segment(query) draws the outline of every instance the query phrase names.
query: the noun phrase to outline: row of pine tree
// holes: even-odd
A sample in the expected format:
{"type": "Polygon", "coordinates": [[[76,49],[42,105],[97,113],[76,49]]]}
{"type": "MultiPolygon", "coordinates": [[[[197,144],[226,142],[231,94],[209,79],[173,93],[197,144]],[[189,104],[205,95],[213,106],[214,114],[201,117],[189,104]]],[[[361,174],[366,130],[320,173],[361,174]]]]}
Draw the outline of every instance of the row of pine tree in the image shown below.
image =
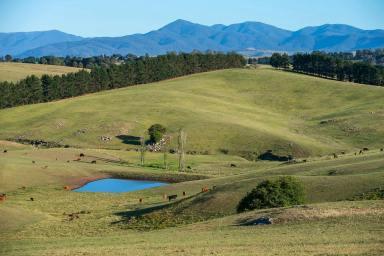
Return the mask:
{"type": "Polygon", "coordinates": [[[349,60],[344,60],[334,55],[321,52],[315,52],[311,53],[298,53],[291,56],[284,54],[274,53],[270,59],[270,64],[277,68],[292,69],[293,71],[328,78],[365,84],[384,86],[384,67],[382,66],[372,64],[362,61],[357,62],[349,60]]]}
{"type": "Polygon", "coordinates": [[[54,76],[44,75],[40,78],[33,75],[16,83],[4,82],[0,83],[0,108],[7,108],[21,105],[52,101],[100,91],[153,82],[196,73],[221,69],[241,67],[245,65],[245,60],[242,56],[235,53],[189,53],[191,54],[182,53],[178,54],[172,53],[155,57],[143,57],[135,59],[130,59],[119,65],[111,65],[107,67],[95,67],[90,72],[85,70],[60,76],[54,76]]]}

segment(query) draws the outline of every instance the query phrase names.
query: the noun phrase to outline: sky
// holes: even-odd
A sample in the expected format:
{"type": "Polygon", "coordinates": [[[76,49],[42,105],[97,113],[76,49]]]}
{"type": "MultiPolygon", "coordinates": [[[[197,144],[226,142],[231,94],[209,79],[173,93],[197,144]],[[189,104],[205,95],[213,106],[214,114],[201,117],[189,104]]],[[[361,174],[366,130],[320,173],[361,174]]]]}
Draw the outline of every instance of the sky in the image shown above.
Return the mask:
{"type": "Polygon", "coordinates": [[[56,29],[72,34],[89,37],[100,36],[120,36],[138,33],[145,33],[159,28],[177,19],[182,19],[206,25],[221,24],[227,25],[247,21],[259,21],[289,30],[297,30],[306,26],[315,26],[325,24],[346,24],[365,29],[384,29],[384,0],[108,0],[104,1],[100,0],[0,0],[0,32],[18,32],[39,31],[56,29]]]}

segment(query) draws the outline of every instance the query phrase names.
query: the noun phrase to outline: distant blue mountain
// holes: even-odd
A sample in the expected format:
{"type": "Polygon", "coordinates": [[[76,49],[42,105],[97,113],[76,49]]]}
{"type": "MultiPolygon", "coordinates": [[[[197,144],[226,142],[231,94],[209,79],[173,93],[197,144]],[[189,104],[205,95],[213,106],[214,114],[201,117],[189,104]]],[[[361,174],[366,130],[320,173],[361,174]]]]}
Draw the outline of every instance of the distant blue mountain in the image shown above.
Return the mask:
{"type": "Polygon", "coordinates": [[[51,31],[33,32],[26,32],[4,33],[0,33],[0,56],[7,55],[5,54],[19,55],[28,50],[61,42],[68,42],[79,41],[84,38],[77,36],[69,34],[56,30],[49,30],[51,31]]]}
{"type": "Polygon", "coordinates": [[[67,34],[59,31],[53,31],[22,33],[0,33],[0,55],[11,54],[18,57],[53,55],[58,56],[92,56],[104,54],[108,55],[115,54],[157,55],[172,51],[190,52],[195,50],[204,51],[208,50],[221,51],[235,51],[250,54],[260,54],[281,51],[293,52],[302,51],[308,52],[316,50],[329,51],[350,51],[369,48],[384,48],[384,30],[363,30],[351,26],[339,24],[329,24],[313,27],[306,27],[297,31],[284,30],[270,25],[258,22],[247,22],[226,26],[221,24],[210,26],[201,25],[182,20],[177,20],[159,29],[145,34],[137,34],[120,37],[107,37],[85,38],[67,34]]]}

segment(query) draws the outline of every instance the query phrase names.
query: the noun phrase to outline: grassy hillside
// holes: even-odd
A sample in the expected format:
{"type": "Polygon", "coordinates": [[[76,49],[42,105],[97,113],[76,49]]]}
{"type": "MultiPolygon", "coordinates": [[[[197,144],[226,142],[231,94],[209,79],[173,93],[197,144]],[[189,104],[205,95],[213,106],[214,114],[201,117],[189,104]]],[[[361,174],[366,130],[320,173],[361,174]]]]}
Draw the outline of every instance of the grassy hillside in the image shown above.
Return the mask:
{"type": "Polygon", "coordinates": [[[63,66],[37,64],[19,63],[0,62],[0,82],[4,81],[15,82],[33,74],[33,75],[40,76],[44,74],[57,75],[61,75],[67,73],[75,72],[81,69],[77,68],[63,66]]]}
{"type": "Polygon", "coordinates": [[[54,102],[0,110],[0,193],[7,192],[7,200],[0,203],[0,255],[124,255],[128,252],[133,255],[165,254],[176,255],[383,255],[384,201],[349,201],[384,186],[384,152],[380,150],[384,145],[384,88],[338,82],[263,68],[254,70],[238,69],[199,74],[158,83],[110,91],[54,102]],[[236,215],[236,207],[240,199],[264,179],[275,178],[283,175],[293,176],[302,181],[306,192],[306,205],[300,206],[259,210],[236,215]],[[145,165],[141,167],[135,139],[154,123],[164,124],[173,136],[173,143],[171,147],[175,147],[176,133],[181,126],[187,131],[187,150],[196,152],[186,155],[187,173],[177,173],[177,154],[168,154],[170,169],[163,169],[163,154],[146,152],[145,165]],[[166,186],[127,193],[78,193],[64,188],[73,188],[90,181],[105,177],[179,181],[166,186]],[[279,154],[294,154],[297,158],[295,163],[284,163],[273,161],[250,161],[245,158],[269,149],[279,154]],[[18,137],[56,142],[73,146],[68,148],[37,148],[4,140],[18,137]],[[246,226],[248,222],[262,216],[274,218],[274,224],[265,226],[246,226]],[[164,195],[178,194],[178,199],[169,203],[164,195]],[[353,154],[362,147],[370,147],[362,154],[353,154]],[[108,136],[112,141],[102,142],[99,136],[108,136]],[[347,151],[334,158],[329,153],[347,151]],[[207,192],[201,193],[204,187],[212,188],[207,192]],[[69,216],[74,213],[79,217],[74,219],[69,216]]]}
{"type": "MultiPolygon", "coordinates": [[[[138,152],[130,151],[83,149],[36,149],[3,143],[2,148],[8,148],[8,153],[0,153],[0,186],[8,195],[7,201],[0,204],[0,253],[7,255],[80,255],[87,252],[96,255],[102,255],[107,251],[115,255],[123,255],[126,250],[132,250],[137,255],[146,255],[151,251],[178,255],[183,252],[189,255],[200,255],[213,252],[219,255],[239,255],[240,247],[245,256],[251,252],[263,255],[305,255],[316,253],[331,254],[335,252],[348,255],[353,252],[357,255],[380,255],[381,250],[384,209],[383,201],[357,202],[340,201],[384,185],[384,152],[372,151],[361,156],[345,155],[337,159],[311,158],[308,162],[289,165],[272,162],[249,162],[241,158],[227,155],[201,156],[187,156],[187,164],[194,167],[187,175],[204,174],[208,179],[189,181],[158,188],[127,193],[114,194],[104,193],[79,193],[62,189],[66,185],[76,185],[92,178],[114,175],[129,177],[133,174],[140,174],[144,177],[153,175],[178,176],[178,173],[154,167],[161,159],[161,154],[148,153],[146,168],[139,167],[138,152]],[[294,175],[305,183],[308,206],[291,208],[260,210],[238,215],[234,211],[238,200],[263,179],[278,175],[294,175]],[[243,226],[243,223],[261,216],[270,216],[277,220],[276,224],[265,227],[243,226]],[[169,207],[149,214],[146,222],[131,223],[126,221],[128,216],[145,211],[151,212],[151,207],[169,207]],[[178,194],[181,199],[169,205],[163,194],[178,194]],[[136,230],[144,228],[149,224],[153,227],[174,227],[144,232],[136,230]],[[69,220],[68,213],[83,212],[75,221],[69,220]],[[200,193],[202,187],[215,185],[216,189],[206,193],[200,193]],[[81,151],[87,156],[82,161],[74,161],[81,151]],[[235,163],[238,167],[230,168],[230,163],[235,163]],[[186,191],[187,197],[181,197],[182,191],[186,191]],[[98,164],[90,164],[95,158],[98,164]],[[143,203],[139,203],[139,198],[143,198],[143,203]],[[30,196],[34,198],[33,202],[29,201],[30,196]]],[[[170,155],[171,163],[175,164],[176,156],[170,155]]]]}
{"type": "Polygon", "coordinates": [[[188,134],[187,144],[188,150],[213,153],[223,150],[242,156],[259,154],[271,148],[278,154],[302,156],[326,154],[343,151],[352,151],[364,147],[378,148],[384,146],[384,106],[382,102],[384,95],[384,88],[328,80],[264,68],[254,70],[235,69],[198,74],[157,83],[103,92],[55,102],[25,106],[0,111],[0,139],[6,139],[20,137],[54,141],[79,147],[124,149],[134,147],[121,136],[140,136],[151,124],[160,123],[167,127],[176,141],[176,131],[182,126],[188,134]],[[109,136],[112,140],[108,142],[102,142],[99,136],[109,136]]]}

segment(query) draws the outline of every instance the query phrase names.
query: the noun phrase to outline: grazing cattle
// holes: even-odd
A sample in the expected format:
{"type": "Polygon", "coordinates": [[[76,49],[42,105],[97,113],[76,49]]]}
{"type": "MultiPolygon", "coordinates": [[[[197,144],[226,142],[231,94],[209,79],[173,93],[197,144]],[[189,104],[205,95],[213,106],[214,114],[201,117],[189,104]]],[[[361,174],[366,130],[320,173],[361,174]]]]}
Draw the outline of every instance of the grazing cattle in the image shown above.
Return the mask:
{"type": "Polygon", "coordinates": [[[169,201],[174,200],[177,198],[177,194],[173,195],[168,196],[168,199],[169,201]]]}
{"type": "Polygon", "coordinates": [[[237,167],[237,165],[232,163],[231,162],[230,167],[237,167]]]}
{"type": "Polygon", "coordinates": [[[86,155],[84,153],[79,153],[81,154],[78,156],[83,157],[86,155]]]}
{"type": "Polygon", "coordinates": [[[139,198],[139,202],[142,203],[143,201],[143,199],[141,198],[139,198]]]}
{"type": "Polygon", "coordinates": [[[363,150],[360,150],[359,152],[359,156],[361,154],[363,154],[363,150]]]}
{"type": "Polygon", "coordinates": [[[31,196],[30,201],[34,201],[34,198],[32,197],[31,196]]]}
{"type": "Polygon", "coordinates": [[[338,157],[336,153],[333,153],[333,157],[335,158],[339,158],[338,157]]]}
{"type": "Polygon", "coordinates": [[[35,164],[35,161],[32,161],[33,164],[35,164]]]}
{"type": "Polygon", "coordinates": [[[380,150],[382,153],[384,150],[382,147],[380,150]]]}
{"type": "Polygon", "coordinates": [[[184,190],[183,192],[183,196],[186,196],[186,192],[184,190]]]}
{"type": "Polygon", "coordinates": [[[9,151],[5,150],[4,149],[3,153],[7,153],[9,151]]]}
{"type": "Polygon", "coordinates": [[[92,160],[94,161],[91,161],[91,164],[96,164],[96,160],[92,160]]]}
{"type": "Polygon", "coordinates": [[[6,194],[2,193],[1,195],[0,193],[0,201],[5,201],[6,199],[6,194]]]}
{"type": "Polygon", "coordinates": [[[367,147],[363,148],[363,151],[369,151],[369,148],[365,148],[367,147]]]}
{"type": "Polygon", "coordinates": [[[21,189],[25,190],[27,188],[24,186],[22,186],[21,189]]]}
{"type": "Polygon", "coordinates": [[[66,190],[70,190],[70,188],[71,187],[67,186],[62,187],[66,190]]]}
{"type": "Polygon", "coordinates": [[[354,154],[356,157],[357,153],[357,152],[355,152],[354,154]]]}
{"type": "Polygon", "coordinates": [[[344,155],[345,153],[345,151],[343,151],[340,153],[344,155]]]}
{"type": "Polygon", "coordinates": [[[203,193],[208,192],[210,190],[206,187],[203,187],[202,190],[203,193]]]}
{"type": "Polygon", "coordinates": [[[307,162],[307,159],[303,159],[302,162],[305,162],[303,163],[307,162]]]}
{"type": "Polygon", "coordinates": [[[70,221],[75,220],[73,219],[78,219],[79,217],[80,216],[76,213],[70,213],[72,214],[68,214],[69,220],[70,221]]]}

